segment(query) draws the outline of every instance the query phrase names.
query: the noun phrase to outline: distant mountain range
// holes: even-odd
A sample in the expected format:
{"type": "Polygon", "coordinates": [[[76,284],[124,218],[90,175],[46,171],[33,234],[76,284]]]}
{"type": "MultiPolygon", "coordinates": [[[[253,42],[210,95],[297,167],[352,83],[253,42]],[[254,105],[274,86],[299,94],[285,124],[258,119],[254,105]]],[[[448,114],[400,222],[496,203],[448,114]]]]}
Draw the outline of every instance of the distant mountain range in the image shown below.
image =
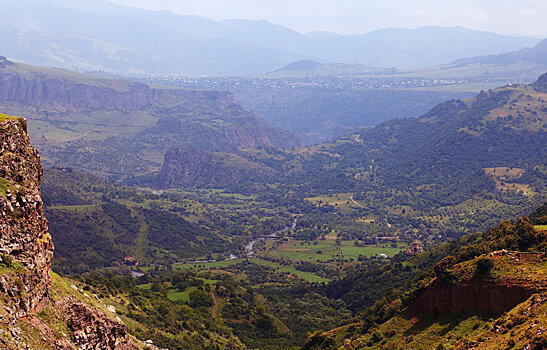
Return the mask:
{"type": "Polygon", "coordinates": [[[476,63],[485,64],[494,64],[504,66],[521,62],[525,62],[534,64],[547,65],[547,39],[544,39],[535,46],[531,48],[526,48],[511,52],[506,53],[461,59],[455,61],[451,65],[464,65],[476,63]]]}
{"type": "Polygon", "coordinates": [[[357,63],[377,67],[425,67],[448,63],[464,57],[490,55],[522,49],[537,44],[540,39],[529,37],[515,37],[471,30],[459,27],[446,28],[433,26],[412,29],[388,28],[361,35],[339,35],[331,33],[300,34],[288,28],[264,21],[234,20],[216,21],[202,17],[178,15],[170,12],[159,12],[123,7],[100,0],[85,1],[47,0],[0,0],[3,18],[0,28],[2,40],[2,52],[10,58],[34,64],[131,74],[146,73],[202,75],[257,75],[269,72],[295,61],[309,59],[321,62],[357,63]]]}
{"type": "Polygon", "coordinates": [[[530,79],[547,71],[547,39],[544,39],[534,46],[500,54],[460,58],[448,64],[421,69],[407,70],[399,70],[395,68],[384,68],[372,67],[360,64],[334,63],[321,63],[307,59],[296,61],[267,74],[266,76],[271,78],[315,76],[368,76],[389,75],[394,77],[399,76],[442,77],[492,77],[515,78],[525,77],[530,79]]]}

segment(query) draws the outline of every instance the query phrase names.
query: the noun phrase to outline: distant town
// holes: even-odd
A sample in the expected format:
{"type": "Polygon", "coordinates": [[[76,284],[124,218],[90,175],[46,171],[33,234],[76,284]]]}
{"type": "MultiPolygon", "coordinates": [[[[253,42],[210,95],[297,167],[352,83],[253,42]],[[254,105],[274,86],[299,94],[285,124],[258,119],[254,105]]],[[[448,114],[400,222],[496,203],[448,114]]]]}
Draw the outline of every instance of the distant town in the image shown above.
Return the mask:
{"type": "MultiPolygon", "coordinates": [[[[476,77],[447,79],[382,76],[369,77],[345,75],[335,76],[323,75],[299,77],[195,77],[150,75],[142,76],[121,77],[143,83],[157,85],[169,86],[200,90],[224,90],[245,89],[249,88],[256,89],[316,88],[321,89],[393,89],[426,88],[445,86],[481,83],[495,83],[501,85],[511,83],[520,83],[527,82],[516,79],[509,81],[505,78],[495,77],[476,77]]],[[[113,77],[103,72],[93,72],[90,74],[113,77]]]]}

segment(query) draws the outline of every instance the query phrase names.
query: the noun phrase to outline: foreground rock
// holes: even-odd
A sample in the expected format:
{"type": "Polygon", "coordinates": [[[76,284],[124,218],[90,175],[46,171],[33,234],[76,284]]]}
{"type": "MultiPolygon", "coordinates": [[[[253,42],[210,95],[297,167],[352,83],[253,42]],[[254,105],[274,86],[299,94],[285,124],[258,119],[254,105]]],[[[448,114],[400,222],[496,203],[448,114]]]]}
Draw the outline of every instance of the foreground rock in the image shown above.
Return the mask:
{"type": "Polygon", "coordinates": [[[42,170],[38,153],[32,146],[26,130],[26,121],[0,114],[0,304],[0,349],[105,349],[127,350],[138,349],[137,345],[131,340],[125,326],[97,308],[99,301],[86,301],[83,294],[65,287],[67,283],[56,275],[52,284],[50,267],[54,248],[43,209],[40,189],[42,170]]]}

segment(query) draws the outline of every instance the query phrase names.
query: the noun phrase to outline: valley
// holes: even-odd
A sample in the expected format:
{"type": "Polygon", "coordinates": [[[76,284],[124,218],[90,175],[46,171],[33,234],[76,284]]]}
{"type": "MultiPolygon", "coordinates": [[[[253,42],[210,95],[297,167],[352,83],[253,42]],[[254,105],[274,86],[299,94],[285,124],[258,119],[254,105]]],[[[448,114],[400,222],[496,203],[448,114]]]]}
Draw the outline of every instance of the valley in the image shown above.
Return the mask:
{"type": "MultiPolygon", "coordinates": [[[[127,7],[125,1],[81,0],[0,0],[5,20],[0,26],[3,42],[0,75],[0,348],[8,350],[197,350],[518,349],[537,350],[547,348],[546,318],[547,186],[547,39],[540,35],[515,36],[458,27],[431,25],[380,29],[362,34],[304,33],[264,20],[212,19],[166,11],[127,7]]],[[[305,11],[309,18],[332,11],[316,4],[305,11]]]]}
{"type": "Polygon", "coordinates": [[[208,151],[185,151],[189,158],[180,163],[180,155],[166,157],[169,181],[158,182],[150,172],[147,181],[115,182],[71,168],[46,168],[43,187],[45,208],[57,251],[52,268],[64,274],[81,276],[80,281],[114,305],[132,334],[170,348],[196,347],[201,340],[188,330],[204,335],[197,323],[204,322],[214,344],[227,348],[250,347],[269,349],[299,348],[310,333],[321,327],[335,328],[349,322],[393,288],[406,288],[423,270],[434,266],[447,252],[438,247],[452,247],[463,234],[486,230],[507,217],[525,216],[545,200],[545,176],[542,164],[544,132],[543,94],[544,76],[531,85],[496,89],[470,99],[445,102],[418,119],[395,120],[328,143],[303,148],[243,147],[226,152],[208,151]],[[524,103],[516,114],[518,122],[506,117],[491,119],[492,111],[511,110],[524,103]],[[168,319],[144,317],[152,312],[166,312],[166,307],[173,310],[168,319]],[[439,162],[438,152],[450,156],[450,162],[439,162]],[[476,158],[460,158],[460,154],[476,154],[476,158]],[[249,173],[249,166],[264,175],[249,173]],[[193,174],[181,182],[181,174],[193,174]],[[222,182],[234,175],[239,180],[222,182]],[[504,144],[493,143],[502,136],[504,144]],[[325,327],[325,311],[330,315],[325,327]],[[74,239],[83,243],[75,247],[74,239]]]}

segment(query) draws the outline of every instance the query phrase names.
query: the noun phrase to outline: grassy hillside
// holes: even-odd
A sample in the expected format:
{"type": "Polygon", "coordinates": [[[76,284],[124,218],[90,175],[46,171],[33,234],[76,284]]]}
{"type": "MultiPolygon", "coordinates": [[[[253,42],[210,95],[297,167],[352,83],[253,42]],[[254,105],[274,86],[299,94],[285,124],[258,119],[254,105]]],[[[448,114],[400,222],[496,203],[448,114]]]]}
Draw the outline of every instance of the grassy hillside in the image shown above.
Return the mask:
{"type": "MultiPolygon", "coordinates": [[[[303,349],[421,349],[429,348],[448,349],[462,349],[471,346],[483,349],[498,349],[501,343],[505,349],[527,346],[534,349],[544,348],[547,340],[541,330],[545,325],[545,293],[547,289],[545,252],[547,232],[536,225],[538,219],[530,220],[526,218],[513,222],[507,221],[483,234],[460,240],[460,248],[450,250],[440,262],[428,270],[409,287],[400,291],[392,290],[358,317],[355,323],[324,333],[318,332],[309,338],[303,349]]],[[[417,256],[418,261],[424,256],[417,256]]]]}

